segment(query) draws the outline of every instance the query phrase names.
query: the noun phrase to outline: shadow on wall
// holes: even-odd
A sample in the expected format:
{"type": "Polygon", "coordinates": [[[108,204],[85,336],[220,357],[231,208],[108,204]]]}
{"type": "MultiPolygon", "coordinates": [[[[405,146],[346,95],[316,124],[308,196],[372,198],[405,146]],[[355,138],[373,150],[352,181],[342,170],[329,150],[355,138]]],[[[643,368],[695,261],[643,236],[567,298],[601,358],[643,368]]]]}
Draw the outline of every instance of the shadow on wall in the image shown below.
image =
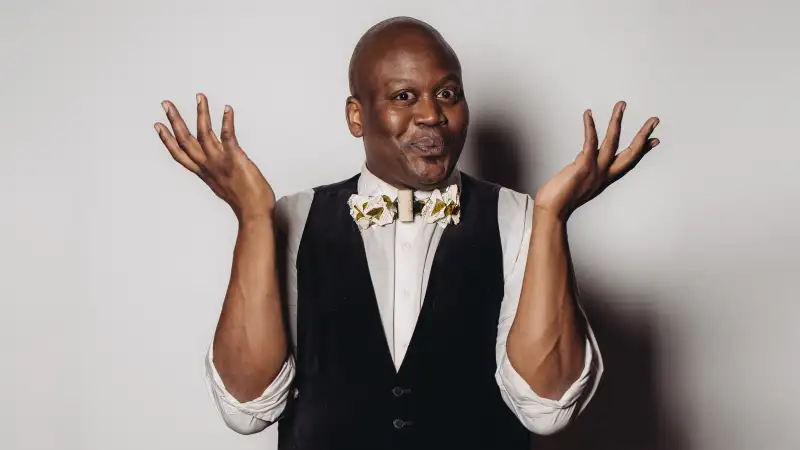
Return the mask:
{"type": "MultiPolygon", "coordinates": [[[[614,310],[615,293],[606,291],[599,287],[581,283],[582,302],[602,352],[605,371],[597,392],[583,413],[566,430],[551,436],[534,436],[532,448],[539,450],[589,450],[604,449],[627,450],[662,449],[688,450],[687,439],[676,425],[678,417],[670,417],[664,404],[659,399],[657,382],[656,325],[652,317],[645,315],[628,316],[614,310]]],[[[508,121],[478,121],[472,123],[471,147],[468,151],[466,165],[475,176],[533,196],[535,188],[546,181],[524,176],[523,169],[532,167],[532,161],[546,156],[536,152],[538,146],[524,144],[521,133],[510,126],[508,121]]],[[[580,256],[576,255],[575,267],[580,267],[580,256]]],[[[651,302],[646,293],[643,302],[651,302]]]]}
{"type": "Polygon", "coordinates": [[[472,131],[472,160],[467,162],[472,168],[475,175],[481,179],[495,183],[516,191],[533,193],[529,184],[535,180],[525,180],[522,172],[524,167],[530,167],[527,161],[523,160],[524,150],[519,146],[521,141],[507,121],[494,119],[480,121],[469,126],[472,131]]]}

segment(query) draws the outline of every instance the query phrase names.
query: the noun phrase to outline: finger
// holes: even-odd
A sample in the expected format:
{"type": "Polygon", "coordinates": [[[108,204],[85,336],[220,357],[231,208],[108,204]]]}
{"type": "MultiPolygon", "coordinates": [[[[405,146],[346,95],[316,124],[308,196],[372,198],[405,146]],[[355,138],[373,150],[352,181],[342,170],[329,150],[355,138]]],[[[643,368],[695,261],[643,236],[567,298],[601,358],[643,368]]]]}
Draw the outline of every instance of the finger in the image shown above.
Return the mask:
{"type": "Polygon", "coordinates": [[[212,128],[207,98],[202,94],[198,93],[196,96],[197,100],[197,119],[198,141],[206,155],[220,150],[221,146],[219,141],[213,131],[212,128]]]}
{"type": "Polygon", "coordinates": [[[172,126],[175,136],[176,141],[180,147],[196,164],[200,165],[204,163],[206,158],[200,145],[197,141],[191,134],[176,107],[170,101],[163,101],[162,105],[172,126]]]}
{"type": "Polygon", "coordinates": [[[200,170],[199,165],[196,163],[181,149],[176,140],[172,135],[167,127],[160,123],[156,123],[154,127],[160,138],[173,158],[177,162],[187,169],[197,174],[200,170]]]}
{"type": "Polygon", "coordinates": [[[226,150],[240,150],[238,142],[235,134],[234,115],[232,108],[228,105],[226,105],[224,110],[221,134],[222,147],[226,150]]]}
{"type": "Polygon", "coordinates": [[[584,141],[583,152],[589,161],[595,161],[597,156],[597,145],[598,139],[596,129],[591,110],[586,110],[583,115],[584,123],[584,141]]]}
{"type": "Polygon", "coordinates": [[[604,140],[600,146],[598,158],[598,166],[604,170],[610,166],[618,149],[621,129],[621,123],[626,104],[625,102],[621,101],[616,104],[611,117],[604,140]]]}
{"type": "Polygon", "coordinates": [[[645,123],[629,146],[617,156],[609,169],[609,178],[616,180],[623,176],[635,166],[647,152],[656,146],[661,142],[657,139],[650,139],[650,136],[660,121],[658,118],[651,118],[645,123]]]}
{"type": "Polygon", "coordinates": [[[654,138],[649,140],[645,146],[645,150],[636,155],[629,149],[627,149],[618,156],[626,162],[622,165],[620,170],[612,166],[613,169],[609,171],[609,184],[614,182],[620,179],[636,166],[649,151],[660,143],[659,139],[654,138]]]}

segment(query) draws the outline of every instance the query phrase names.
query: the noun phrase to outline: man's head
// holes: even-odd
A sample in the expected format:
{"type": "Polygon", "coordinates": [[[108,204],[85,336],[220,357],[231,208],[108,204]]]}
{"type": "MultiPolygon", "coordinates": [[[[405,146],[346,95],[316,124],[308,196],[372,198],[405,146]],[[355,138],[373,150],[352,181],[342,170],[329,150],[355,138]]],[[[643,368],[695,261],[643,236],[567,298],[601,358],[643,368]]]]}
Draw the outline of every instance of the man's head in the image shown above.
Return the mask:
{"type": "Polygon", "coordinates": [[[463,148],[469,120],[469,113],[461,81],[461,66],[454,52],[438,32],[426,23],[410,18],[393,18],[382,22],[369,29],[359,41],[351,58],[349,76],[351,95],[348,99],[346,109],[348,125],[353,136],[364,138],[367,167],[380,178],[398,188],[431,189],[441,184],[452,172],[463,148]]]}

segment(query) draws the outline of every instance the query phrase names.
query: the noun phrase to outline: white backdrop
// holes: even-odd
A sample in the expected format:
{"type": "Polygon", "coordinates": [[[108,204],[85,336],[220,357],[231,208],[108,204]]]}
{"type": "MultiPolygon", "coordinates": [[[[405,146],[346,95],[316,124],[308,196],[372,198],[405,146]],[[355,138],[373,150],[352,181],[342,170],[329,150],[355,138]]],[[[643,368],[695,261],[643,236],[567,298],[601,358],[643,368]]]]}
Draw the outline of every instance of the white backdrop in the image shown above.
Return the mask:
{"type": "Polygon", "coordinates": [[[0,349],[3,402],[0,414],[0,449],[273,449],[275,429],[244,438],[227,429],[213,408],[203,383],[203,362],[227,284],[236,229],[234,216],[202,183],[171,160],[151,125],[165,120],[159,102],[170,98],[193,123],[196,91],[208,94],[216,128],[226,102],[236,109],[239,140],[281,195],[349,176],[359,170],[364,150],[345,128],[346,67],[354,44],[370,25],[392,15],[414,15],[438,28],[460,56],[472,116],[471,137],[462,162],[465,170],[531,193],[579,151],[582,138],[581,111],[592,107],[598,124],[605,124],[615,100],[628,100],[623,139],[626,143],[648,116],[659,115],[661,145],[623,180],[572,217],[569,230],[576,265],[608,369],[596,399],[570,433],[542,441],[545,448],[800,449],[798,388],[799,296],[790,286],[800,268],[798,113],[800,69],[797,2],[590,0],[555,2],[504,2],[406,1],[397,6],[373,1],[264,2],[84,1],[74,2],[4,2],[0,10],[0,125],[4,142],[0,151],[0,349]]]}

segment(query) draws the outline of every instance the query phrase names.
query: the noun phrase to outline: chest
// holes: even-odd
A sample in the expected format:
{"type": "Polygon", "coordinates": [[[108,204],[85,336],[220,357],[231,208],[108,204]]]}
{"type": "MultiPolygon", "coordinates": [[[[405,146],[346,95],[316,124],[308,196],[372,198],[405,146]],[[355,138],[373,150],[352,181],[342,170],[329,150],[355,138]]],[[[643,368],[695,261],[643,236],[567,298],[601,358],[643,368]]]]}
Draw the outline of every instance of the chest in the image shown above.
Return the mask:
{"type": "Polygon", "coordinates": [[[482,210],[497,211],[497,191],[473,190],[467,182],[463,189],[461,223],[445,227],[402,223],[360,231],[343,206],[353,191],[341,185],[335,190],[322,189],[315,194],[297,254],[297,352],[313,371],[327,372],[350,362],[354,365],[365,364],[365,354],[384,361],[379,366],[393,366],[398,371],[420,352],[434,359],[463,346],[481,351],[492,361],[500,306],[504,293],[502,252],[496,216],[478,214],[482,210]],[[468,208],[472,204],[480,207],[468,208]]]}

